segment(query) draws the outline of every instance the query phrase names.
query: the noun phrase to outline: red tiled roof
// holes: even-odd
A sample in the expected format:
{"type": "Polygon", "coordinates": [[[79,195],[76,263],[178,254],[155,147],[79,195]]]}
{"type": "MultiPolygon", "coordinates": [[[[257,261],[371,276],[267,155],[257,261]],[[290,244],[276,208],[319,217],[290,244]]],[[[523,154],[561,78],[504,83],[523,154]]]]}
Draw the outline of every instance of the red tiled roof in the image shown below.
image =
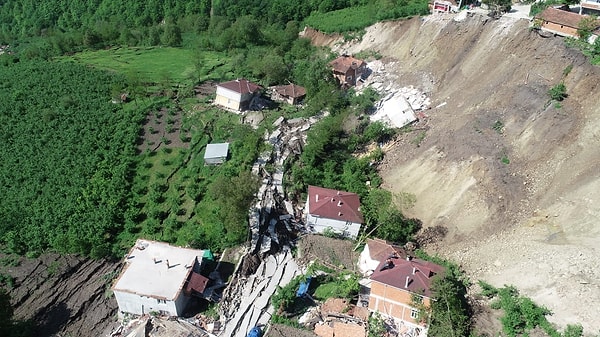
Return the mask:
{"type": "Polygon", "coordinates": [[[279,95],[288,97],[297,98],[301,97],[306,95],[306,91],[304,87],[299,86],[292,83],[292,84],[287,85],[277,86],[276,85],[275,90],[279,95]]]}
{"type": "Polygon", "coordinates": [[[365,63],[363,60],[357,59],[351,56],[346,55],[342,55],[329,63],[329,65],[333,67],[334,71],[337,72],[345,73],[351,68],[355,69],[358,68],[365,63]]]}
{"type": "Polygon", "coordinates": [[[376,281],[390,286],[426,296],[431,298],[431,289],[430,291],[432,277],[444,271],[443,267],[434,263],[415,258],[410,260],[404,259],[391,259],[393,266],[387,269],[381,270],[386,263],[385,259],[379,266],[370,277],[371,281],[376,281]],[[407,278],[408,276],[408,286],[406,286],[407,278]]]}
{"type": "Polygon", "coordinates": [[[406,258],[406,253],[402,247],[393,244],[385,240],[376,238],[374,239],[367,239],[366,245],[368,246],[371,259],[378,261],[382,261],[388,258],[392,254],[396,253],[399,258],[404,259],[406,258]]]}
{"type": "Polygon", "coordinates": [[[245,79],[237,79],[234,80],[218,84],[218,86],[234,91],[241,94],[254,93],[263,88],[260,86],[245,79]]]}
{"type": "Polygon", "coordinates": [[[189,293],[193,290],[199,293],[203,293],[206,288],[209,281],[209,279],[200,274],[196,273],[197,272],[192,272],[191,274],[188,282],[185,289],[186,292],[189,293]]]}
{"type": "Polygon", "coordinates": [[[363,218],[360,209],[360,205],[359,196],[354,193],[341,191],[319,187],[309,186],[308,189],[308,210],[309,214],[331,219],[345,221],[349,221],[355,223],[363,223],[363,218]]]}
{"type": "MultiPolygon", "coordinates": [[[[586,15],[582,15],[572,12],[551,7],[549,7],[535,17],[539,19],[557,24],[574,28],[579,28],[579,24],[581,20],[587,17],[586,15]]],[[[600,21],[598,21],[598,26],[600,26],[600,21]]]]}

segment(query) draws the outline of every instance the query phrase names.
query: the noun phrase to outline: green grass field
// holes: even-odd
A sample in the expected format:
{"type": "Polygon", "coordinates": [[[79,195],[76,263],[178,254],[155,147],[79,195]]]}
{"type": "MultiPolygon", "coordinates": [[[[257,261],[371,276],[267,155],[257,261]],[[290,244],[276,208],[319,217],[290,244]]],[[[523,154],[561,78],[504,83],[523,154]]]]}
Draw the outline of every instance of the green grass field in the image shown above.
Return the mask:
{"type": "Polygon", "coordinates": [[[124,47],[104,50],[79,52],[71,56],[61,57],[61,60],[81,63],[91,65],[98,68],[114,71],[129,77],[135,77],[145,83],[163,83],[177,84],[194,83],[208,79],[216,78],[227,72],[228,58],[222,53],[206,51],[198,52],[188,49],[165,47],[145,47],[133,48],[124,47]]]}

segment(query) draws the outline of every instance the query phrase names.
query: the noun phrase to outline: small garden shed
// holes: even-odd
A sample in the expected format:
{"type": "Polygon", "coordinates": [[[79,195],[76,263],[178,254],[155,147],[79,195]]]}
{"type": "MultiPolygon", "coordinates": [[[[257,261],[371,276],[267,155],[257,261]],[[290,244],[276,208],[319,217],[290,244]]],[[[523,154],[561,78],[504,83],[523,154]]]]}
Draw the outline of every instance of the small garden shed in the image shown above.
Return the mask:
{"type": "Polygon", "coordinates": [[[208,144],[205,151],[204,158],[205,164],[210,165],[215,165],[222,164],[226,160],[228,155],[229,143],[215,143],[213,144],[208,144]]]}

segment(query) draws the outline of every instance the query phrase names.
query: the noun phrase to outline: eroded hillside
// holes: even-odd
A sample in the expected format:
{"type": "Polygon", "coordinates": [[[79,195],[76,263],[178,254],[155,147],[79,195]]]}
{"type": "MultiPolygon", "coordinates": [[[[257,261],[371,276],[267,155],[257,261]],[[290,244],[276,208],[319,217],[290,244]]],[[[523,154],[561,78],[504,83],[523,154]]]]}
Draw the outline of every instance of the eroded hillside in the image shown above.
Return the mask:
{"type": "Polygon", "coordinates": [[[588,333],[600,330],[600,292],[600,253],[600,176],[600,69],[591,65],[578,51],[566,48],[562,38],[544,38],[528,28],[528,20],[509,18],[493,20],[476,13],[457,21],[453,16],[433,16],[401,22],[385,22],[369,27],[360,42],[344,43],[341,38],[312,34],[313,43],[330,46],[337,52],[355,53],[366,50],[374,50],[380,53],[389,79],[405,86],[412,85],[430,95],[433,109],[427,110],[426,133],[422,142],[416,142],[417,132],[403,134],[388,152],[381,169],[387,189],[415,194],[417,203],[403,212],[423,221],[425,226],[444,225],[450,230],[444,241],[427,249],[460,262],[474,280],[483,279],[495,285],[514,284],[523,293],[554,312],[549,319],[562,326],[579,321],[588,333]],[[564,79],[568,96],[560,105],[550,100],[547,90],[564,79]]]}

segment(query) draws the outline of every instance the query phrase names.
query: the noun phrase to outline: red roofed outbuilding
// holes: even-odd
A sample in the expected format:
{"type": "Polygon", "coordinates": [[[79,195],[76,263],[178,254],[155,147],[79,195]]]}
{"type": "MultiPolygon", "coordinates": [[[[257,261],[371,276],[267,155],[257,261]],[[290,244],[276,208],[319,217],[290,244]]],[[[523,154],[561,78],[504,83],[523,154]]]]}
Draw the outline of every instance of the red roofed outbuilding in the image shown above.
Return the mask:
{"type": "Polygon", "coordinates": [[[360,211],[360,203],[359,196],[354,193],[336,190],[313,186],[309,186],[306,207],[306,223],[308,228],[317,233],[322,233],[328,229],[348,237],[355,238],[358,234],[363,221],[363,217],[360,211]]]}
{"type": "Polygon", "coordinates": [[[240,111],[247,110],[252,99],[255,95],[259,94],[262,87],[245,79],[238,79],[222,83],[217,85],[215,103],[229,109],[240,111]]]}
{"type": "Polygon", "coordinates": [[[370,285],[369,310],[378,312],[383,315],[395,318],[414,326],[425,327],[426,323],[417,321],[418,315],[418,309],[414,307],[414,301],[413,296],[425,306],[429,308],[432,297],[431,285],[433,277],[444,272],[444,268],[434,263],[420,259],[408,257],[404,259],[400,258],[390,258],[383,261],[380,264],[370,277],[370,285]]]}

